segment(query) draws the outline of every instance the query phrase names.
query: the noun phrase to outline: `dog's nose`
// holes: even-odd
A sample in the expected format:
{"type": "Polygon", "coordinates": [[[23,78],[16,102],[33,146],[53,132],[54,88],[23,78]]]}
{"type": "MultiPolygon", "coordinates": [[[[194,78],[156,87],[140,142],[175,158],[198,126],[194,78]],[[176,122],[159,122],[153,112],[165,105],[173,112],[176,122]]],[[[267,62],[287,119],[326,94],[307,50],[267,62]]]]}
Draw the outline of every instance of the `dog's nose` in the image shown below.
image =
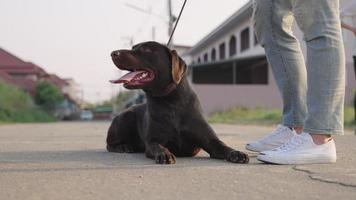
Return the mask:
{"type": "Polygon", "coordinates": [[[116,57],[121,53],[118,51],[113,51],[111,54],[112,59],[113,58],[116,57]]]}

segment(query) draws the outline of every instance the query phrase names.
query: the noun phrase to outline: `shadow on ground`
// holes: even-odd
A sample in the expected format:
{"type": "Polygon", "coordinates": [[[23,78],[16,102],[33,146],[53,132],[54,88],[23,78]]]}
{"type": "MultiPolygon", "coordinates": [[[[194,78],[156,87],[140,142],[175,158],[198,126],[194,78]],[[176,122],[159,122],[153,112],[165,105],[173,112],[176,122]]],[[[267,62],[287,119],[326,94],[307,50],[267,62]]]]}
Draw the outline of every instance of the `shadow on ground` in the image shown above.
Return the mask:
{"type": "MultiPolygon", "coordinates": [[[[173,165],[163,165],[155,164],[153,160],[146,158],[144,154],[140,153],[133,153],[129,154],[125,153],[110,153],[103,149],[98,149],[94,150],[86,150],[64,151],[47,151],[25,152],[5,152],[1,153],[1,163],[4,164],[12,165],[16,164],[17,167],[5,168],[0,169],[0,173],[18,172],[51,171],[86,170],[129,168],[162,167],[178,168],[187,167],[195,167],[199,166],[204,167],[219,167],[239,165],[239,164],[230,163],[223,160],[210,159],[205,153],[199,153],[204,155],[202,155],[190,158],[189,157],[177,158],[177,163],[173,165]],[[27,168],[19,167],[21,163],[26,164],[27,168]]],[[[251,163],[254,164],[262,164],[260,163],[251,163]]],[[[255,158],[255,155],[250,156],[255,158]]]]}

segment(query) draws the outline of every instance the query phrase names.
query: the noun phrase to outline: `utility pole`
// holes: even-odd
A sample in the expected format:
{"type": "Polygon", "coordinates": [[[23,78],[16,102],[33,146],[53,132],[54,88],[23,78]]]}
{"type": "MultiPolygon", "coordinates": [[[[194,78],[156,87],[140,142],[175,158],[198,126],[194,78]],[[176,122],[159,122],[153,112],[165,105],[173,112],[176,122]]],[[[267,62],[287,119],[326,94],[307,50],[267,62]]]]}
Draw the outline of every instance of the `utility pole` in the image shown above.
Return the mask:
{"type": "Polygon", "coordinates": [[[152,41],[155,41],[156,35],[156,27],[154,26],[152,26],[152,41]]]}
{"type": "MultiPolygon", "coordinates": [[[[164,16],[162,16],[156,13],[152,12],[152,9],[145,9],[132,4],[126,3],[125,6],[130,7],[130,8],[143,13],[157,17],[164,21],[166,23],[168,23],[168,36],[169,38],[173,30],[174,25],[175,21],[176,23],[177,17],[173,15],[172,10],[172,0],[167,0],[168,19],[164,16]]],[[[156,34],[155,35],[156,29],[153,25],[152,30],[152,39],[155,40],[156,34]]],[[[172,38],[169,46],[172,47],[173,47],[173,38],[172,38]]]]}

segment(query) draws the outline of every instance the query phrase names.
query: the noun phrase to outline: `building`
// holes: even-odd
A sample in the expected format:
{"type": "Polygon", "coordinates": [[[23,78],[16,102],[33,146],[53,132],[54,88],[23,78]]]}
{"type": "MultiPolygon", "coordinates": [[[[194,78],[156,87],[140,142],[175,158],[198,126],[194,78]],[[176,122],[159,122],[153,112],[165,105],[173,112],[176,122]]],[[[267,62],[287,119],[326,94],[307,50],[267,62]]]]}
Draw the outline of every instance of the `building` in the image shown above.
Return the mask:
{"type": "Polygon", "coordinates": [[[40,79],[46,75],[46,72],[41,68],[34,64],[30,62],[26,62],[18,58],[5,50],[0,48],[0,75],[0,79],[2,79],[6,82],[19,88],[27,92],[32,96],[36,95],[35,94],[35,90],[36,84],[40,79]]]}
{"type": "MultiPolygon", "coordinates": [[[[236,106],[251,108],[261,107],[266,108],[282,108],[282,100],[275,81],[270,67],[267,62],[263,48],[258,43],[254,35],[254,31],[251,19],[252,13],[252,2],[250,1],[201,40],[190,49],[188,53],[192,61],[190,65],[191,72],[190,77],[194,89],[200,98],[204,112],[208,114],[218,111],[221,111],[236,106]]],[[[351,104],[353,97],[353,91],[356,87],[356,83],[353,71],[351,56],[347,61],[347,69],[346,104],[351,104]]],[[[302,41],[302,35],[299,29],[295,25],[294,32],[298,39],[302,41]]],[[[353,38],[349,35],[344,37],[345,43],[353,38]]],[[[301,41],[301,46],[305,53],[305,46],[301,41]]],[[[351,51],[350,47],[346,46],[346,52],[351,51]]]]}
{"type": "Polygon", "coordinates": [[[68,94],[73,100],[81,105],[84,103],[83,100],[83,93],[81,89],[79,84],[72,78],[64,78],[66,79],[62,79],[67,83],[66,86],[62,89],[63,93],[68,94]]]}
{"type": "Polygon", "coordinates": [[[19,88],[26,92],[31,96],[34,97],[36,93],[36,88],[37,84],[41,81],[47,81],[51,83],[58,88],[63,95],[65,99],[63,103],[58,107],[54,114],[60,118],[66,118],[79,111],[79,107],[78,107],[80,103],[78,95],[79,94],[74,92],[78,90],[78,86],[73,79],[63,79],[58,76],[54,74],[50,74],[40,67],[30,62],[26,62],[1,48],[0,49],[0,79],[8,84],[12,85],[19,88]]]}
{"type": "Polygon", "coordinates": [[[183,60],[187,63],[191,63],[192,62],[191,59],[190,55],[186,53],[191,49],[191,46],[183,45],[174,44],[172,48],[173,49],[177,51],[178,55],[180,55],[183,60]]]}

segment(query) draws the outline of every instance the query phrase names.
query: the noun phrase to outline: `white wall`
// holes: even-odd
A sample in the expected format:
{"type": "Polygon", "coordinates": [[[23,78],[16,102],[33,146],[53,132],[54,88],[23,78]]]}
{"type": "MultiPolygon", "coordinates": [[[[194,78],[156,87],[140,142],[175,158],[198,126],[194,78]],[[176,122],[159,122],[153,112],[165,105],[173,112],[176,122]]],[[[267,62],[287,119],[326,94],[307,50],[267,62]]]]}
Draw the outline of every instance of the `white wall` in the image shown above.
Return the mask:
{"type": "MultiPolygon", "coordinates": [[[[254,107],[282,108],[282,101],[270,67],[269,68],[269,85],[243,85],[193,84],[193,87],[201,100],[203,109],[207,114],[218,111],[224,110],[233,106],[254,107]]],[[[264,50],[260,45],[254,46],[253,27],[250,20],[246,20],[234,29],[231,31],[226,33],[225,36],[211,44],[205,49],[199,53],[192,55],[192,58],[196,64],[199,56],[202,62],[204,53],[208,52],[209,62],[210,60],[210,52],[214,46],[216,50],[217,60],[219,60],[219,45],[223,42],[225,42],[226,50],[225,50],[227,59],[228,58],[229,46],[229,42],[231,35],[235,35],[237,42],[237,54],[232,58],[238,58],[255,55],[264,55],[264,50]],[[250,27],[250,49],[240,53],[240,34],[246,27],[250,27]]],[[[356,89],[356,82],[355,73],[353,67],[352,52],[354,47],[355,37],[351,32],[343,31],[343,37],[345,46],[346,66],[346,82],[345,105],[352,105],[354,92],[356,89]]],[[[306,55],[306,46],[303,39],[303,35],[295,23],[293,31],[300,43],[303,54],[306,55]]],[[[349,0],[341,0],[341,3],[347,1],[349,0]]]]}
{"type": "Polygon", "coordinates": [[[193,60],[196,64],[199,57],[203,63],[204,59],[204,54],[208,52],[208,60],[210,63],[211,59],[211,52],[214,47],[216,51],[216,60],[219,61],[219,48],[220,44],[224,42],[225,44],[225,49],[226,59],[229,59],[229,41],[232,35],[236,36],[237,42],[237,51],[236,55],[231,58],[233,58],[248,57],[246,56],[260,55],[264,54],[264,52],[263,48],[259,45],[254,46],[254,32],[253,27],[250,20],[246,19],[244,22],[239,25],[234,29],[228,32],[222,37],[218,40],[212,43],[207,47],[203,50],[196,54],[192,55],[193,60]],[[240,35],[241,31],[248,27],[250,31],[250,48],[242,52],[240,50],[240,42],[241,40],[240,35]]]}

